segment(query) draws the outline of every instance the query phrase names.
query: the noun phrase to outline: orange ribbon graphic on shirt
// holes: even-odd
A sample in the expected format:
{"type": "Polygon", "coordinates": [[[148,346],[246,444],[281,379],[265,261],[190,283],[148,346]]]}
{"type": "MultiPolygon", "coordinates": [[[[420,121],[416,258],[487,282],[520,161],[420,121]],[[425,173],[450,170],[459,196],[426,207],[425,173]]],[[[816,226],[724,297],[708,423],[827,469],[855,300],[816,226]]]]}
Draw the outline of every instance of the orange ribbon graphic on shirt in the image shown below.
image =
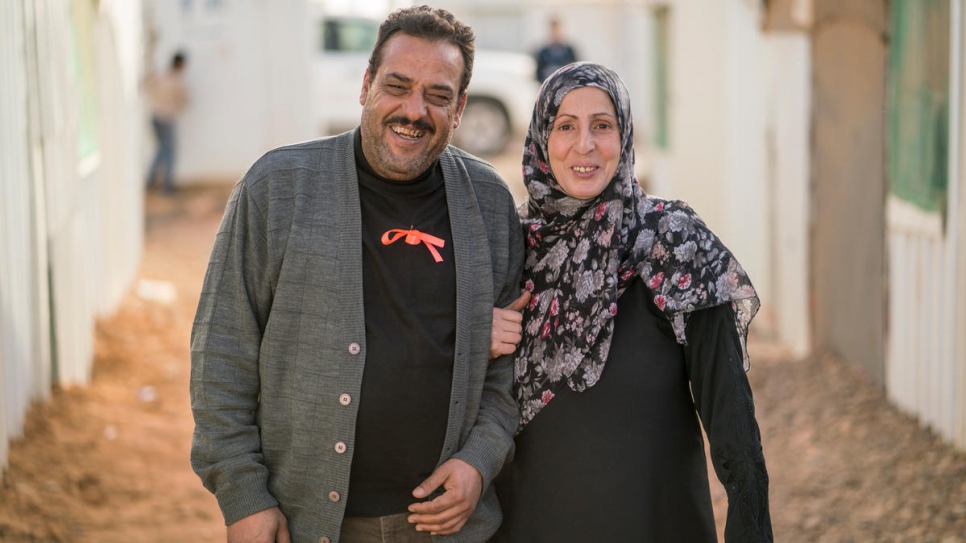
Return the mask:
{"type": "Polygon", "coordinates": [[[434,260],[439,264],[443,259],[435,247],[441,248],[445,245],[445,241],[441,239],[414,229],[409,230],[397,229],[392,229],[384,233],[381,238],[382,245],[390,245],[405,235],[405,243],[412,245],[425,244],[433,256],[434,260]]]}

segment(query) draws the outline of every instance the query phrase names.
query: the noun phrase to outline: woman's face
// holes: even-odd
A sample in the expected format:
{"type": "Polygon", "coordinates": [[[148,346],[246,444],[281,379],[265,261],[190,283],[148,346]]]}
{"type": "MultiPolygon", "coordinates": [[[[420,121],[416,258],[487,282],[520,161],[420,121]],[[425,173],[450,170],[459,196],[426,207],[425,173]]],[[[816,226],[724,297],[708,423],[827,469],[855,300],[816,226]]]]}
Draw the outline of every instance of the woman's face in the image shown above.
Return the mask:
{"type": "Polygon", "coordinates": [[[601,193],[608,185],[615,173],[619,163],[621,151],[621,135],[615,108],[608,94],[600,88],[586,86],[574,89],[563,98],[549,136],[548,147],[550,166],[563,191],[576,199],[590,199],[601,193]]]}

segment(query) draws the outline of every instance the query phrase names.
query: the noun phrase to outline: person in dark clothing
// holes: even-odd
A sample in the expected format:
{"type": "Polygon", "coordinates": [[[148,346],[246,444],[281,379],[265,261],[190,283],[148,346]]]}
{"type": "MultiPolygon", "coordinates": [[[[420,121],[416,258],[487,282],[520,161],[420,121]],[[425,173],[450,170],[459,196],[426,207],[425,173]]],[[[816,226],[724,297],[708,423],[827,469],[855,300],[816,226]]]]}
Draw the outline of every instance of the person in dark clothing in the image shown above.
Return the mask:
{"type": "Polygon", "coordinates": [[[565,41],[559,20],[555,18],[550,20],[550,33],[548,43],[537,50],[535,57],[537,66],[536,75],[537,81],[542,82],[558,69],[566,65],[577,61],[577,55],[574,47],[565,41]]]}
{"type": "Polygon", "coordinates": [[[446,11],[421,6],[395,10],[382,24],[361,85],[362,123],[352,132],[271,150],[257,161],[234,188],[215,242],[192,331],[191,405],[196,423],[191,450],[191,465],[220,503],[229,543],[431,543],[438,536],[452,543],[484,543],[500,525],[501,512],[491,481],[501,469],[512,443],[518,412],[512,397],[512,357],[488,358],[492,311],[519,296],[524,239],[508,186],[491,165],[448,144],[465,107],[474,58],[474,32],[446,11]]]}
{"type": "MultiPolygon", "coordinates": [[[[512,543],[547,543],[561,541],[634,541],[716,543],[716,530],[700,423],[708,433],[714,470],[728,493],[729,507],[724,537],[728,543],[773,541],[768,498],[768,479],[747,371],[746,336],[760,301],[746,273],[725,246],[686,203],[645,195],[634,177],[633,127],[628,92],[616,73],[598,64],[579,62],[556,71],[541,87],[525,145],[523,165],[529,200],[519,207],[525,238],[524,282],[532,297],[522,313],[495,308],[492,336],[522,334],[515,356],[515,393],[521,413],[514,457],[496,482],[506,518],[497,540],[512,543]]],[[[510,352],[512,339],[501,342],[510,352]]]]}

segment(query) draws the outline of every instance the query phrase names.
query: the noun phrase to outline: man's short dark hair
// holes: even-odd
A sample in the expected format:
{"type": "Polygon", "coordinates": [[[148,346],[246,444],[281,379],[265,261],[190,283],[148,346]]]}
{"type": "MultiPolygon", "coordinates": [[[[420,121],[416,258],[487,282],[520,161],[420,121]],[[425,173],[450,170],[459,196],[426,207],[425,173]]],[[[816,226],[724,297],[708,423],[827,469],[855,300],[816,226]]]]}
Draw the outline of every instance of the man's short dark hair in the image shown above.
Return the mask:
{"type": "Polygon", "coordinates": [[[398,9],[389,15],[379,28],[376,42],[368,64],[370,83],[374,77],[381,63],[383,51],[386,43],[397,32],[431,41],[444,41],[459,47],[464,64],[459,91],[460,95],[464,94],[471,78],[475,52],[475,37],[471,28],[457,20],[451,13],[446,10],[423,5],[398,9]]]}
{"type": "Polygon", "coordinates": [[[181,51],[177,51],[173,56],[171,62],[171,68],[176,70],[182,68],[185,64],[187,60],[186,52],[181,51]]]}

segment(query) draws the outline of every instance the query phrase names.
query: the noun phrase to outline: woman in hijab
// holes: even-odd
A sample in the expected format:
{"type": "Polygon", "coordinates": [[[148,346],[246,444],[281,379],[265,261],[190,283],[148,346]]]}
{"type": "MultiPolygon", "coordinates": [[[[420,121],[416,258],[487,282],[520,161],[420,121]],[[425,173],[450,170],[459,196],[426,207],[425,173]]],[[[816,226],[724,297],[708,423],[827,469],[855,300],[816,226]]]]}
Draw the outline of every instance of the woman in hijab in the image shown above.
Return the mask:
{"type": "MultiPolygon", "coordinates": [[[[687,204],[644,195],[634,176],[633,128],[628,93],[618,76],[603,65],[582,62],[563,67],[547,79],[540,90],[525,145],[523,164],[529,199],[521,208],[527,246],[524,280],[531,297],[522,314],[522,338],[515,355],[515,391],[521,413],[515,456],[504,472],[505,521],[500,535],[511,543],[537,543],[567,541],[618,542],[717,542],[700,419],[709,437],[713,467],[728,493],[727,542],[772,541],[768,499],[768,479],[748,380],[747,329],[760,304],[747,274],[724,245],[687,204]]],[[[521,318],[495,313],[494,329],[521,318]]]]}

